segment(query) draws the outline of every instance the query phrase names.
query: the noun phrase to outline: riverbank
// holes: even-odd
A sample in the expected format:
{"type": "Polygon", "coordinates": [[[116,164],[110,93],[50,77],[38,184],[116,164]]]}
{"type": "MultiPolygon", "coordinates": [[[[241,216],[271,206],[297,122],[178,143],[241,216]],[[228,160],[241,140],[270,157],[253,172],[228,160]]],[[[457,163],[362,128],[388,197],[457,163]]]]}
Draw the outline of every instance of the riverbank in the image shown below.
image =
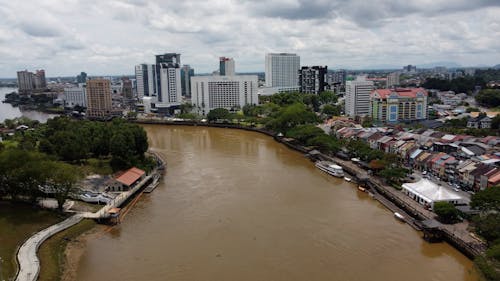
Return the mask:
{"type": "Polygon", "coordinates": [[[18,249],[23,242],[35,233],[49,226],[64,220],[65,216],[54,212],[36,207],[26,203],[5,201],[0,201],[0,229],[9,231],[2,231],[0,238],[0,280],[9,280],[15,277],[18,267],[16,256],[18,249]]]}
{"type": "Polygon", "coordinates": [[[96,227],[97,223],[92,220],[87,219],[63,231],[56,234],[45,241],[39,249],[38,254],[40,258],[41,266],[40,274],[38,280],[41,281],[64,280],[74,280],[75,275],[79,260],[84,251],[85,241],[97,231],[96,227]]]}
{"type": "MultiPolygon", "coordinates": [[[[405,195],[390,186],[383,183],[382,180],[375,176],[368,176],[365,170],[359,167],[350,161],[343,160],[319,152],[315,157],[334,161],[343,167],[348,173],[365,182],[367,186],[378,191],[383,196],[397,206],[418,220],[426,220],[435,218],[435,214],[425,208],[405,195]]],[[[451,225],[439,224],[439,230],[443,236],[444,240],[461,252],[471,260],[475,257],[484,253],[487,248],[486,244],[472,235],[468,230],[468,223],[464,222],[463,223],[451,225]]],[[[143,124],[173,125],[200,126],[222,128],[230,128],[258,132],[274,138],[278,142],[283,144],[292,149],[305,154],[310,153],[310,149],[286,138],[278,137],[276,133],[263,129],[231,124],[217,124],[205,122],[183,121],[175,121],[155,119],[144,119],[140,120],[133,120],[133,122],[143,124]]]]}

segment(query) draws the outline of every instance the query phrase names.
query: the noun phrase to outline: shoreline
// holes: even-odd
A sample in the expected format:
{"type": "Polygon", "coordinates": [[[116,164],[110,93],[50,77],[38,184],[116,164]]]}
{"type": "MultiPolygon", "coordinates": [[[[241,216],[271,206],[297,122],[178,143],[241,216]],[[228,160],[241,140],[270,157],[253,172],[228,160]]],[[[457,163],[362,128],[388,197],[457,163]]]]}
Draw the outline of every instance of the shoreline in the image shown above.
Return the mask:
{"type": "Polygon", "coordinates": [[[100,231],[98,223],[86,231],[77,236],[67,243],[64,252],[64,258],[63,263],[61,266],[62,271],[60,277],[60,281],[71,281],[76,280],[77,273],[80,262],[87,249],[86,246],[89,240],[97,238],[100,231]]]}

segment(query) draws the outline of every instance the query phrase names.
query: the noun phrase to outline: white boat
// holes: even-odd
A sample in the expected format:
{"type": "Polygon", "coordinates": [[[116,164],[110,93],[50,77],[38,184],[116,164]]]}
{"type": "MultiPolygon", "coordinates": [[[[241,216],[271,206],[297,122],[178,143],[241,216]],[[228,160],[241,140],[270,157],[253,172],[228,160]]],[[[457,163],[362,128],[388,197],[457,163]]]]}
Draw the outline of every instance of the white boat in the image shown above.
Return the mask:
{"type": "Polygon", "coordinates": [[[402,221],[406,221],[405,220],[404,216],[397,212],[394,213],[395,218],[396,218],[402,221]]]}
{"type": "Polygon", "coordinates": [[[352,180],[352,179],[348,177],[344,177],[344,180],[348,182],[351,182],[352,180]]]}
{"type": "Polygon", "coordinates": [[[317,161],[315,164],[316,167],[325,172],[333,176],[338,177],[343,177],[344,175],[344,173],[342,167],[332,162],[326,161],[317,161]]]}

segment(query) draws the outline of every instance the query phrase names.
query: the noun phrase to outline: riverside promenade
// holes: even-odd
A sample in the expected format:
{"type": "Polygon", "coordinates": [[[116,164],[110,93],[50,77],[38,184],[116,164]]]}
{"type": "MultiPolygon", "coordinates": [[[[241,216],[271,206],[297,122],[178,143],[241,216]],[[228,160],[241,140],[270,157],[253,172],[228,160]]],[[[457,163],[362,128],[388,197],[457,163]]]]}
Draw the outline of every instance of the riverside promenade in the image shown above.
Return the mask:
{"type": "Polygon", "coordinates": [[[49,227],[37,233],[26,240],[17,253],[17,258],[19,265],[19,270],[15,281],[37,281],[40,270],[40,262],[37,256],[38,249],[43,242],[53,235],[78,223],[84,218],[81,214],[76,214],[63,221],[49,227]]]}
{"type": "Polygon", "coordinates": [[[94,219],[96,220],[109,218],[112,215],[108,212],[113,208],[121,206],[155,176],[160,176],[160,172],[164,167],[165,163],[163,159],[154,153],[152,153],[161,165],[153,171],[128,191],[121,193],[108,204],[96,212],[86,212],[78,213],[70,217],[63,221],[49,227],[35,234],[25,241],[18,251],[17,257],[19,268],[15,281],[36,281],[38,278],[40,270],[40,262],[37,256],[37,252],[41,244],[46,240],[55,234],[75,225],[84,219],[94,219]]]}

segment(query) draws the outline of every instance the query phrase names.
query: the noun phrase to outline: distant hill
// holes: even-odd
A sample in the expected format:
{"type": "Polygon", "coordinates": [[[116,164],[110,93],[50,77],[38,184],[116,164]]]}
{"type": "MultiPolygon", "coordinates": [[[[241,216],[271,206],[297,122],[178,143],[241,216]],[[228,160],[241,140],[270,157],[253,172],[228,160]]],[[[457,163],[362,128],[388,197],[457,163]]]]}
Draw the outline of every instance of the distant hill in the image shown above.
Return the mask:
{"type": "Polygon", "coordinates": [[[453,62],[442,61],[440,62],[435,62],[419,65],[417,65],[417,68],[431,68],[438,67],[455,68],[459,68],[463,66],[453,62]]]}
{"type": "Polygon", "coordinates": [[[500,64],[496,64],[498,65],[493,66],[494,69],[500,69],[500,64]]]}

